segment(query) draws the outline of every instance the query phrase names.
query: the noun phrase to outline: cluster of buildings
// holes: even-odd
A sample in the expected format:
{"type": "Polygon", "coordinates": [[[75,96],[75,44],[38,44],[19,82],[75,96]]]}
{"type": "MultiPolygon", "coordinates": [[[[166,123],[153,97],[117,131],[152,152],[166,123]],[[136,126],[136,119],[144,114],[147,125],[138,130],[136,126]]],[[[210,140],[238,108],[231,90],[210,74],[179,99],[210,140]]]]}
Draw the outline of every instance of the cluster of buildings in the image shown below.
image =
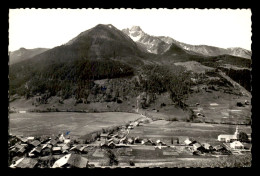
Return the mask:
{"type": "Polygon", "coordinates": [[[9,156],[11,164],[10,167],[13,168],[33,168],[39,166],[38,157],[52,156],[59,155],[65,155],[65,156],[57,160],[54,167],[82,167],[83,164],[85,168],[88,160],[80,155],[83,153],[86,153],[86,145],[82,144],[77,144],[77,141],[70,139],[70,136],[66,136],[66,137],[62,134],[52,138],[47,136],[35,137],[25,137],[15,136],[10,134],[8,142],[9,148],[9,156]],[[15,158],[20,158],[16,161],[15,158]],[[76,162],[71,162],[75,160],[76,162]]]}
{"type": "MultiPolygon", "coordinates": [[[[230,148],[233,149],[244,149],[245,145],[244,147],[244,144],[239,141],[239,134],[238,127],[237,125],[236,130],[234,134],[220,134],[218,137],[218,141],[220,141],[225,142],[230,144],[230,148]]],[[[249,140],[251,140],[250,136],[249,138],[249,140]]],[[[249,136],[251,135],[247,135],[249,136]]]]}

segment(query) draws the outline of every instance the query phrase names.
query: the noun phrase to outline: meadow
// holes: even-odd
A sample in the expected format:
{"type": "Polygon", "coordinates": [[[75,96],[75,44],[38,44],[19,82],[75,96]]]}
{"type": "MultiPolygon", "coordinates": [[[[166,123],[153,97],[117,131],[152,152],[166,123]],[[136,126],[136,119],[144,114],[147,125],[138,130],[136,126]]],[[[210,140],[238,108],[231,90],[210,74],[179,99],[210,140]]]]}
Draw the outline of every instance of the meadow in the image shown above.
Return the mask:
{"type": "Polygon", "coordinates": [[[87,134],[95,131],[104,129],[112,126],[119,125],[123,125],[130,121],[133,121],[141,117],[139,114],[118,112],[94,113],[85,113],[63,112],[50,112],[46,113],[13,113],[9,114],[9,132],[15,135],[31,136],[44,135],[56,135],[59,133],[64,133],[69,132],[70,136],[79,137],[83,136],[87,134]]]}

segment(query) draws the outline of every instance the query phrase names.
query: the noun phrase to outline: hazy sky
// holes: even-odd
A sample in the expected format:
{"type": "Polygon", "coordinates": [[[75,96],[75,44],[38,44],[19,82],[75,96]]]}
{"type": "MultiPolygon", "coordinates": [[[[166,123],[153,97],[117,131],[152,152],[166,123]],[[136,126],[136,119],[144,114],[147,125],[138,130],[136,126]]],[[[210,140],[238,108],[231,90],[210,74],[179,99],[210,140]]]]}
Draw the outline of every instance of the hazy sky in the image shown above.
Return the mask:
{"type": "Polygon", "coordinates": [[[117,29],[129,28],[135,25],[140,26],[145,33],[156,36],[168,36],[185,43],[197,45],[202,44],[225,48],[230,47],[240,47],[251,50],[251,12],[249,9],[237,10],[213,10],[175,9],[171,10],[167,9],[145,9],[141,10],[123,9],[112,10],[86,9],[81,10],[77,9],[73,10],[61,9],[10,9],[9,14],[9,50],[13,51],[23,47],[30,49],[38,47],[50,48],[67,43],[71,39],[75,37],[81,32],[100,24],[113,24],[117,29]]]}

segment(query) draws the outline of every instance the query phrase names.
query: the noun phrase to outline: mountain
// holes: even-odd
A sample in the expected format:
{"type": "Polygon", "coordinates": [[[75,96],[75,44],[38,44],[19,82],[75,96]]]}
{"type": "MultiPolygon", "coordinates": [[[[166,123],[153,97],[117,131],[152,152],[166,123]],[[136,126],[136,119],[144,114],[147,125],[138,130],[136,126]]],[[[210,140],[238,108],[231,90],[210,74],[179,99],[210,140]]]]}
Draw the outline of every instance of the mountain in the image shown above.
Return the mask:
{"type": "Polygon", "coordinates": [[[10,59],[9,61],[10,65],[16,63],[23,61],[27,59],[29,59],[34,56],[42,53],[50,49],[46,48],[37,48],[33,49],[19,48],[21,49],[11,52],[10,53],[10,59]]]}
{"type": "Polygon", "coordinates": [[[134,26],[130,29],[128,28],[121,30],[135,41],[135,42],[143,44],[148,52],[156,54],[162,54],[167,51],[170,47],[171,43],[177,45],[186,50],[198,55],[209,56],[227,55],[231,55],[250,59],[251,57],[251,51],[241,48],[228,48],[226,49],[212,46],[202,45],[192,45],[180,42],[169,37],[161,36],[155,37],[157,36],[152,36],[146,33],[138,26],[134,26]]]}
{"type": "Polygon", "coordinates": [[[11,93],[19,92],[23,94],[28,91],[34,94],[38,92],[42,93],[48,89],[54,95],[60,91],[73,93],[77,89],[84,90],[82,89],[88,90],[88,86],[92,86],[93,80],[97,79],[126,77],[132,75],[135,69],[144,64],[144,60],[149,59],[149,54],[142,51],[132,39],[116,28],[112,25],[106,25],[100,24],[92,28],[81,33],[64,45],[53,48],[35,56],[14,64],[10,65],[10,87],[11,93]],[[26,87],[30,87],[29,91],[26,87]]]}
{"type": "Polygon", "coordinates": [[[234,48],[227,48],[228,51],[230,55],[237,56],[250,59],[252,55],[252,52],[248,50],[242,48],[236,47],[232,47],[234,48]]]}
{"type": "Polygon", "coordinates": [[[131,39],[140,45],[144,46],[149,53],[160,54],[164,52],[168,49],[170,45],[159,38],[154,36],[151,36],[142,31],[142,29],[138,26],[133,26],[132,28],[128,29],[129,28],[121,30],[130,37],[131,37],[131,39]]]}

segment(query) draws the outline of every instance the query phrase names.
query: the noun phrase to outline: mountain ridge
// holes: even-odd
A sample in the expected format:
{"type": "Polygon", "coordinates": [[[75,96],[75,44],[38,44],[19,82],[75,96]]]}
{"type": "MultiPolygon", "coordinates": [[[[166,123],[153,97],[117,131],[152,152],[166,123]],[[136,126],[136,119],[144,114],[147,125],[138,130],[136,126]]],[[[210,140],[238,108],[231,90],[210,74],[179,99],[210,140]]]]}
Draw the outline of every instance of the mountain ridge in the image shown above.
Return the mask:
{"type": "Polygon", "coordinates": [[[133,27],[129,29],[129,28],[122,29],[122,31],[130,37],[136,42],[141,43],[146,46],[146,50],[151,53],[158,54],[162,54],[167,51],[170,47],[171,44],[176,44],[188,51],[191,51],[200,55],[207,56],[213,56],[222,55],[226,54],[245,58],[250,59],[252,54],[251,51],[238,47],[222,48],[213,46],[203,45],[193,45],[180,42],[168,36],[157,36],[150,35],[146,33],[138,26],[133,26],[133,27]]]}

